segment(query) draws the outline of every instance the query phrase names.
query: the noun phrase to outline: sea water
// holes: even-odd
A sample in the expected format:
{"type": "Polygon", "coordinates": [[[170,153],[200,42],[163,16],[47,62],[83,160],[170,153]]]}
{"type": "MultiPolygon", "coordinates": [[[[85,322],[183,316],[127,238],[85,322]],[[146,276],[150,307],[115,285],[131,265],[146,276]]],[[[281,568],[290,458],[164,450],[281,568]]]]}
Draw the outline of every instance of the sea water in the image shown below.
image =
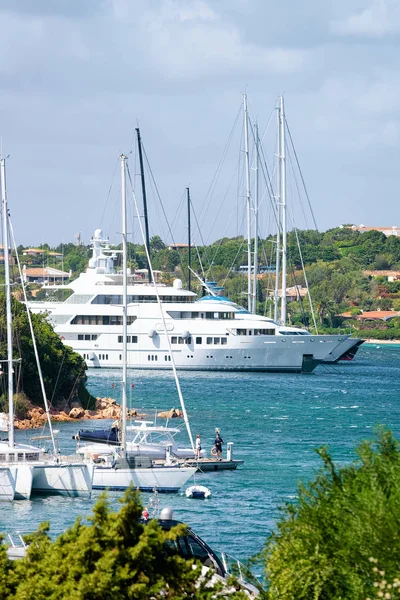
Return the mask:
{"type": "MultiPolygon", "coordinates": [[[[196,475],[196,482],[212,489],[212,497],[207,500],[187,499],[183,491],[177,495],[159,495],[161,507],[172,506],[176,519],[186,522],[215,549],[222,550],[242,560],[260,551],[281,514],[279,508],[287,502],[296,502],[297,482],[309,480],[322,465],[314,449],[326,444],[338,465],[355,459],[355,446],[364,438],[372,438],[376,424],[384,424],[400,438],[400,347],[370,345],[361,347],[354,361],[331,366],[320,366],[313,374],[223,373],[180,373],[179,377],[193,434],[201,434],[202,445],[209,453],[215,437],[215,428],[220,428],[226,452],[226,442],[233,442],[234,457],[244,460],[244,465],[237,470],[196,475]]],[[[51,497],[0,504],[0,530],[9,533],[33,531],[44,520],[50,521],[52,535],[60,533],[73,523],[78,515],[89,516],[100,492],[94,492],[91,500],[51,497]]],[[[154,420],[154,413],[180,406],[172,373],[164,372],[129,371],[129,404],[154,420]]],[[[120,398],[120,371],[102,369],[89,371],[88,388],[94,396],[120,398]]],[[[64,453],[73,453],[75,446],[72,436],[80,427],[105,426],[105,421],[60,424],[60,444],[64,453]]],[[[17,441],[30,442],[36,431],[17,432],[17,441]]],[[[121,493],[109,493],[112,508],[118,509],[121,493]]],[[[179,436],[181,445],[189,445],[184,429],[179,436]]],[[[143,494],[143,503],[148,504],[150,494],[143,494]]],[[[175,419],[168,424],[175,426],[182,421],[175,419]]]]}

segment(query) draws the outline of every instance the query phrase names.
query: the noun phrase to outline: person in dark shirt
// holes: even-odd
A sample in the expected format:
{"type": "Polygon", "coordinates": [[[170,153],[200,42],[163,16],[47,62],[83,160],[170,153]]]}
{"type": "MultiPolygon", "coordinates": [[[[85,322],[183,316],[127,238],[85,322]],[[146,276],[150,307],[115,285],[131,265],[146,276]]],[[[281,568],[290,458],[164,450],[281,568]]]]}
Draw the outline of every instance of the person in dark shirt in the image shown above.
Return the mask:
{"type": "Polygon", "coordinates": [[[222,460],[222,444],[224,443],[222,438],[221,437],[219,431],[218,433],[217,431],[216,436],[214,443],[214,448],[215,446],[217,460],[222,460]]]}

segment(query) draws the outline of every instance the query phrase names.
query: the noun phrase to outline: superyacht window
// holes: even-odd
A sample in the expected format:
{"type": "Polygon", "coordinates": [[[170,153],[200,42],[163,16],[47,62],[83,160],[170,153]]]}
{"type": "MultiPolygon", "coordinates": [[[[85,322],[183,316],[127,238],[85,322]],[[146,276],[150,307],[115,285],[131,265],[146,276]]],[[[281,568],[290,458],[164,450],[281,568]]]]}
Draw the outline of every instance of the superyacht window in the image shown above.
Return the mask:
{"type": "MultiPolygon", "coordinates": [[[[138,342],[138,336],[134,336],[128,335],[127,338],[127,343],[129,344],[138,342]]],[[[123,336],[121,335],[119,336],[118,337],[118,343],[123,343],[123,336]]]]}
{"type": "MultiPolygon", "coordinates": [[[[77,315],[71,320],[71,325],[91,325],[89,326],[98,325],[122,325],[122,315],[77,315]]],[[[127,324],[130,325],[136,320],[137,316],[127,316],[127,324]]]]}

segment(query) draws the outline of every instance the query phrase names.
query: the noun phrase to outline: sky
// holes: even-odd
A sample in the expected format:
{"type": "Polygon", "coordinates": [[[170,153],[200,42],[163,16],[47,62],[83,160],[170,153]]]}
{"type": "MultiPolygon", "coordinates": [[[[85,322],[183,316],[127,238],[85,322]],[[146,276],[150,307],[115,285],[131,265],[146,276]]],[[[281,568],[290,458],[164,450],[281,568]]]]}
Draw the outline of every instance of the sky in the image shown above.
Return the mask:
{"type": "MultiPolygon", "coordinates": [[[[258,121],[261,133],[267,129],[263,146],[272,163],[274,153],[272,127],[277,96],[284,93],[286,115],[318,227],[321,231],[347,222],[372,226],[400,225],[398,194],[400,130],[400,72],[399,68],[400,10],[399,0],[279,0],[61,0],[1,0],[0,9],[0,134],[7,167],[8,203],[18,244],[35,245],[46,242],[52,245],[73,241],[78,231],[86,244],[98,226],[113,240],[118,241],[120,193],[118,155],[127,153],[138,201],[141,197],[135,143],[135,129],[138,125],[170,229],[165,225],[154,185],[148,180],[150,232],[168,241],[186,241],[185,187],[189,185],[194,211],[205,243],[246,232],[240,215],[246,201],[236,166],[243,156],[241,115],[217,180],[215,176],[240,107],[243,93],[247,93],[251,118],[258,121]]],[[[268,235],[271,223],[266,216],[260,219],[260,235],[268,235]]],[[[291,208],[297,227],[311,226],[311,221],[301,222],[299,209],[291,208]]],[[[132,240],[137,234],[137,222],[131,205],[132,240]]],[[[194,232],[195,241],[200,244],[200,232],[194,232]]]]}

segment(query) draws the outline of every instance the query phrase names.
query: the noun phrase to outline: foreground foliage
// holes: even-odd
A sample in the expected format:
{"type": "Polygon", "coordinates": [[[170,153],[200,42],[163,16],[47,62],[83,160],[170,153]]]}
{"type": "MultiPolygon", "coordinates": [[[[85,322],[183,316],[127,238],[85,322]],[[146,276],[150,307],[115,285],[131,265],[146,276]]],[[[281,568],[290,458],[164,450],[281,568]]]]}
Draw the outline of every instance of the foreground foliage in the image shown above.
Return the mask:
{"type": "MultiPolygon", "coordinates": [[[[180,525],[167,532],[162,530],[156,520],[144,525],[139,522],[142,510],[137,491],[129,489],[121,500],[122,506],[118,514],[111,511],[104,493],[95,506],[88,524],[78,518],[74,525],[52,542],[48,535],[48,524],[43,524],[39,530],[31,536],[27,557],[12,563],[7,560],[4,547],[0,545],[0,600],[109,600],[143,600],[148,599],[179,600],[194,598],[204,600],[215,598],[219,588],[207,588],[207,578],[200,585],[201,567],[191,561],[166,552],[167,541],[185,533],[185,525],[180,525]]],[[[219,585],[221,597],[242,600],[248,597],[240,591],[222,591],[219,585]]]]}
{"type": "Polygon", "coordinates": [[[391,598],[397,588],[400,560],[400,447],[390,432],[380,429],[376,443],[362,442],[357,450],[359,460],[349,466],[336,468],[325,447],[318,451],[324,463],[324,468],[314,481],[307,485],[300,485],[298,504],[286,506],[285,515],[278,524],[277,530],[268,541],[265,550],[266,569],[270,588],[269,595],[271,599],[298,600],[302,599],[327,600],[339,599],[354,600],[379,597],[391,598]],[[382,590],[390,596],[379,595],[382,590]]]}

